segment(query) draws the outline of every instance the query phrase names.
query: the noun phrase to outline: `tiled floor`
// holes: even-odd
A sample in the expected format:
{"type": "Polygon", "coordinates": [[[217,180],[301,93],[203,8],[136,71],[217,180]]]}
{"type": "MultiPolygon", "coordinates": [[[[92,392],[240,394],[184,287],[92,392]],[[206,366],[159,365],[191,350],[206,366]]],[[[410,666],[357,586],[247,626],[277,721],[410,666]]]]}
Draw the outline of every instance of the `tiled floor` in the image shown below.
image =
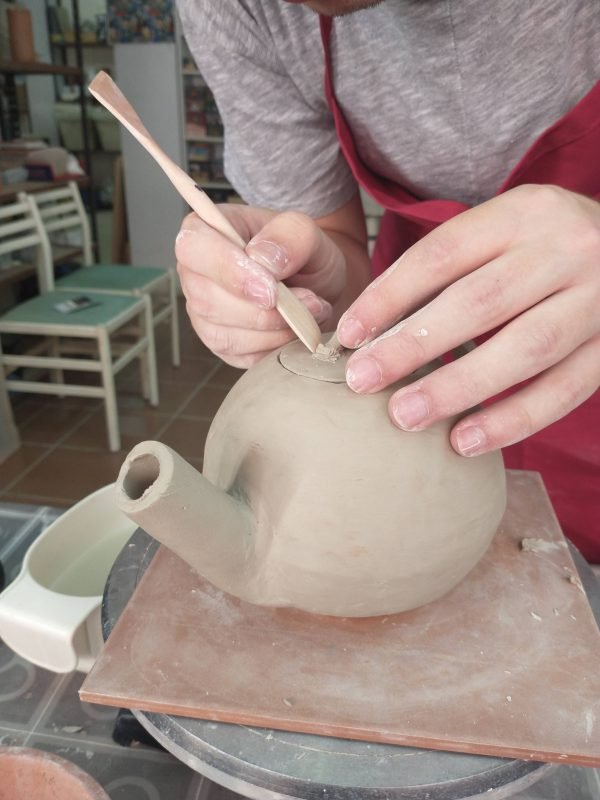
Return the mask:
{"type": "Polygon", "coordinates": [[[145,439],[159,439],[174,448],[197,468],[201,468],[205,438],[213,416],[232,385],[243,373],[223,363],[209,352],[195,336],[182,305],[180,317],[182,348],[182,364],[177,369],[171,365],[168,325],[160,325],[157,331],[157,350],[160,396],[160,406],[152,408],[141,398],[137,365],[131,364],[117,378],[122,448],[117,454],[108,451],[103,405],[99,400],[80,398],[58,398],[40,395],[10,395],[22,443],[22,448],[0,466],[0,500],[67,507],[101,486],[114,481],[126,454],[136,443],[145,439]]]}

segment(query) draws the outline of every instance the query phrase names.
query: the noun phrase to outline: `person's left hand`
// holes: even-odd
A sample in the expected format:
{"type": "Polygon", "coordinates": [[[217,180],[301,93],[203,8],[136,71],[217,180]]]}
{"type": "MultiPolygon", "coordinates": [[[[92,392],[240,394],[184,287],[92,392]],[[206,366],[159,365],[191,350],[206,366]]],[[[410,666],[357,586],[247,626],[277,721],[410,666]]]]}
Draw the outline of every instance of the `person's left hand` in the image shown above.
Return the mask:
{"type": "Polygon", "coordinates": [[[338,337],[343,346],[360,349],[349,360],[346,373],[349,386],[356,392],[369,393],[378,391],[448,351],[484,333],[503,326],[478,348],[394,393],[389,402],[390,419],[400,428],[411,431],[425,429],[437,420],[461,413],[509,388],[533,378],[526,385],[481,410],[463,417],[454,427],[450,439],[456,452],[472,456],[517,442],[557,420],[588,398],[600,385],[600,203],[554,186],[527,185],[516,188],[444,223],[404,253],[401,258],[367,288],[340,319],[338,337]]]}

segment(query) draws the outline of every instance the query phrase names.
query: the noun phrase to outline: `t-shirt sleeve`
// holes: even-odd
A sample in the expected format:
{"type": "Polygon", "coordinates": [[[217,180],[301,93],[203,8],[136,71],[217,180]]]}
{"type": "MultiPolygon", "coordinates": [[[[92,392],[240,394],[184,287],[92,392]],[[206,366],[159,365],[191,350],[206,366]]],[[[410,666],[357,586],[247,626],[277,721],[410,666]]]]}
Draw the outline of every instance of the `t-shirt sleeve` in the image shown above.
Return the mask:
{"type": "Polygon", "coordinates": [[[214,94],[225,128],[224,164],[227,177],[246,203],[281,210],[301,210],[316,218],[331,213],[346,203],[356,191],[356,184],[340,149],[331,113],[325,103],[310,102],[302,93],[285,67],[274,45],[268,27],[244,0],[179,0],[178,7],[187,43],[200,71],[214,94]]]}

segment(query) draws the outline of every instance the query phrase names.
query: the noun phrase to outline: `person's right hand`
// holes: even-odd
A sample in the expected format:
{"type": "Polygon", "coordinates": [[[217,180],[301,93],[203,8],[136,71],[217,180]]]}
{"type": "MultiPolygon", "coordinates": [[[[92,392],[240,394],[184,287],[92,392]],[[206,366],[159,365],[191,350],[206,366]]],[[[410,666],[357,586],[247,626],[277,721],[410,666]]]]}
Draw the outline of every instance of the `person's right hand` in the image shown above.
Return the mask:
{"type": "Polygon", "coordinates": [[[278,281],[285,281],[311,312],[319,324],[329,323],[326,329],[334,329],[337,319],[332,319],[332,306],[339,300],[346,285],[346,260],[340,248],[309,216],[294,212],[281,213],[237,204],[224,204],[219,207],[248,245],[242,250],[191,213],[184,219],[175,246],[178,270],[190,320],[197,334],[207,347],[232,366],[246,368],[294,338],[294,334],[276,309],[278,281]]]}

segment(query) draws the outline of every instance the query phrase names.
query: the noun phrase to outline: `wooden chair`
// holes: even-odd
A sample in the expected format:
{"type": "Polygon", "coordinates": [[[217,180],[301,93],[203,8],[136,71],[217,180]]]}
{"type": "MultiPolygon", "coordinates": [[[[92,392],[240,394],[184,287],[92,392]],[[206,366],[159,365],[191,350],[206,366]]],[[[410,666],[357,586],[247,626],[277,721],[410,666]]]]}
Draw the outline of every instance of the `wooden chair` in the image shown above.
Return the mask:
{"type": "Polygon", "coordinates": [[[174,269],[151,266],[136,266],[117,264],[93,264],[92,245],[89,224],[77,185],[71,181],[67,186],[33,194],[32,196],[52,245],[54,262],[58,263],[73,259],[78,254],[82,256],[83,267],[56,281],[56,290],[76,290],[82,292],[94,291],[139,296],[146,295],[151,298],[153,323],[155,325],[170,319],[172,364],[180,366],[180,351],[177,296],[177,277],[174,269]],[[77,246],[60,243],[60,235],[64,236],[77,230],[82,243],[77,246]]]}
{"type": "Polygon", "coordinates": [[[153,406],[158,404],[158,387],[151,302],[148,295],[138,296],[85,291],[94,306],[68,314],[56,310],[56,304],[81,293],[54,290],[51,247],[36,206],[29,195],[14,203],[0,207],[0,256],[22,253],[25,248],[32,248],[41,294],[16,306],[0,316],[0,367],[6,375],[6,389],[20,392],[102,398],[105,408],[110,451],[120,450],[120,439],[115,386],[115,375],[134,359],[140,359],[144,366],[143,392],[153,406]],[[65,382],[63,370],[85,373],[98,373],[101,386],[65,382]],[[18,337],[18,345],[33,341],[33,345],[24,351],[2,353],[2,338],[10,335],[18,337]],[[50,374],[50,381],[17,377],[16,372],[19,368],[27,368],[50,374]],[[139,332],[133,339],[129,330],[133,322],[139,332]]]}

